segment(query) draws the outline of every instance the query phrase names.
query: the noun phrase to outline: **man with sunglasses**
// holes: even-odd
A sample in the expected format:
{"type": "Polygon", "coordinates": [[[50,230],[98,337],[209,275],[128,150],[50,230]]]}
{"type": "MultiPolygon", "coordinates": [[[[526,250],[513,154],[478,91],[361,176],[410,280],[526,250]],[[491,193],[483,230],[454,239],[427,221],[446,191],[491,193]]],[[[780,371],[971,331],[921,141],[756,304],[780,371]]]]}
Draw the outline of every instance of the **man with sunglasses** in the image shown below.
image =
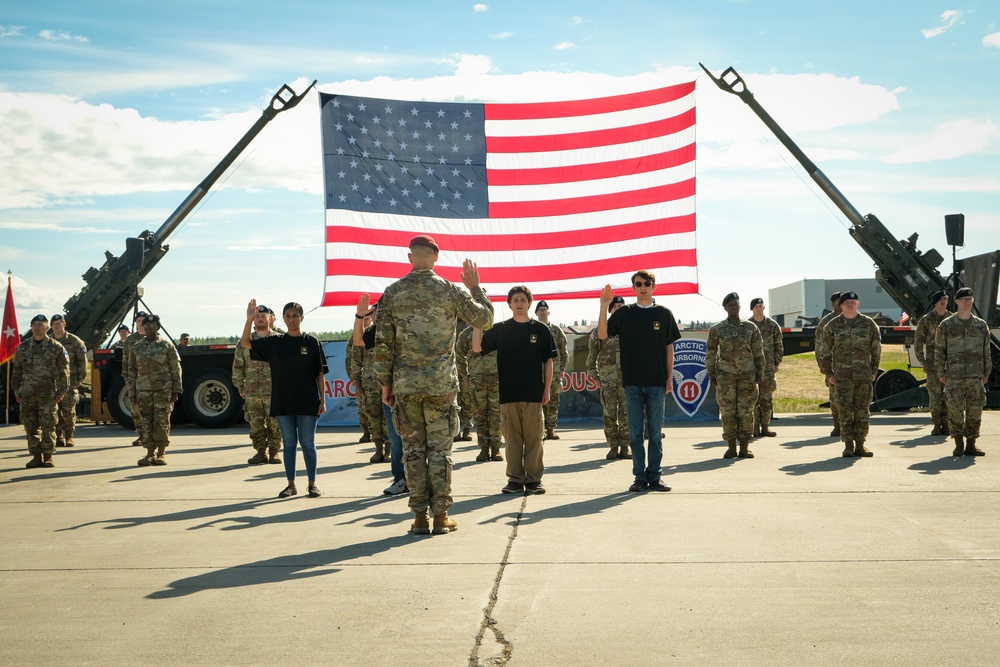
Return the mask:
{"type": "Polygon", "coordinates": [[[621,373],[625,392],[634,481],[628,491],[635,492],[647,490],[670,491],[670,487],[662,482],[660,468],[662,457],[662,429],[665,395],[671,391],[670,381],[673,370],[673,343],[681,337],[674,317],[668,308],[654,304],[655,276],[651,271],[641,270],[632,275],[631,282],[637,302],[620,308],[609,319],[608,308],[614,297],[611,285],[605,285],[600,296],[601,308],[598,321],[598,338],[604,340],[611,336],[618,336],[621,355],[621,373]],[[648,434],[648,462],[643,437],[644,425],[648,434]]]}

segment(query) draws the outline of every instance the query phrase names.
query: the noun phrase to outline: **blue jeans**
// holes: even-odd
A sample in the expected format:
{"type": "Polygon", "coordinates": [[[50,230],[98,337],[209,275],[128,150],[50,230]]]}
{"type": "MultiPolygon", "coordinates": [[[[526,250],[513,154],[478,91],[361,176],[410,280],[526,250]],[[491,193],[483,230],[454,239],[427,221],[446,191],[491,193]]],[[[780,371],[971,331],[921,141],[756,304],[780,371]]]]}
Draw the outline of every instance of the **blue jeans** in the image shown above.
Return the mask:
{"type": "Polygon", "coordinates": [[[310,483],[315,482],[317,467],[317,451],[315,445],[315,432],[318,419],[318,415],[280,415],[276,417],[283,442],[284,468],[289,482],[295,481],[296,472],[296,457],[297,445],[301,445],[307,473],[307,477],[310,483]]]}
{"type": "Polygon", "coordinates": [[[663,422],[665,391],[664,386],[625,386],[626,406],[630,444],[633,461],[633,474],[636,481],[654,483],[661,479],[660,467],[662,459],[662,442],[661,433],[663,422]],[[648,464],[643,436],[645,426],[649,441],[648,464]]]}
{"type": "Polygon", "coordinates": [[[392,409],[383,402],[382,406],[385,417],[387,428],[387,433],[390,445],[390,452],[391,470],[393,477],[393,481],[399,481],[405,479],[405,473],[402,459],[403,451],[402,439],[398,434],[393,423],[392,409]]]}

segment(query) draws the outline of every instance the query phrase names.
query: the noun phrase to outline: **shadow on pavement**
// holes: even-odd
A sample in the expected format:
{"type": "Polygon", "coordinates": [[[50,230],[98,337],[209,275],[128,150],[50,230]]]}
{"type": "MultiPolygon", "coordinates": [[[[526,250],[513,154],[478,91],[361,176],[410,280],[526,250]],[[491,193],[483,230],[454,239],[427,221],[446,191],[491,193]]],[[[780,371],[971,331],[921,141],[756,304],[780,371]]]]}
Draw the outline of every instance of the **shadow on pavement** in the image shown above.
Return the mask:
{"type": "Polygon", "coordinates": [[[932,461],[919,462],[911,465],[908,469],[917,471],[922,474],[929,475],[936,475],[944,472],[956,470],[964,470],[974,465],[976,457],[956,456],[949,455],[932,461]]]}
{"type": "Polygon", "coordinates": [[[780,470],[790,475],[798,476],[818,472],[829,472],[843,470],[851,467],[861,459],[854,457],[848,457],[838,456],[837,458],[801,464],[794,464],[782,467],[780,470]]]}

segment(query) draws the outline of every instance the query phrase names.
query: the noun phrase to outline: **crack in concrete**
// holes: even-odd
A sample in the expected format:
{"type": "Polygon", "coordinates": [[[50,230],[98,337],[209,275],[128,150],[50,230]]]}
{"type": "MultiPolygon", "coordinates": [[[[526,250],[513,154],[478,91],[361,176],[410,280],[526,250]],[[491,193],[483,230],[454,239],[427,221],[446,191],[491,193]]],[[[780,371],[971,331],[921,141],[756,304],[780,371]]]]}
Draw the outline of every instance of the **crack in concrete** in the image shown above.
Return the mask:
{"type": "Polygon", "coordinates": [[[489,597],[489,603],[484,609],[483,618],[469,660],[469,667],[503,667],[508,664],[513,652],[513,645],[504,635],[492,614],[498,599],[498,592],[514,541],[517,537],[520,521],[526,508],[527,496],[525,496],[518,511],[516,518],[489,597]],[[501,647],[500,655],[491,656],[481,662],[479,654],[487,628],[492,633],[495,643],[501,647]]]}

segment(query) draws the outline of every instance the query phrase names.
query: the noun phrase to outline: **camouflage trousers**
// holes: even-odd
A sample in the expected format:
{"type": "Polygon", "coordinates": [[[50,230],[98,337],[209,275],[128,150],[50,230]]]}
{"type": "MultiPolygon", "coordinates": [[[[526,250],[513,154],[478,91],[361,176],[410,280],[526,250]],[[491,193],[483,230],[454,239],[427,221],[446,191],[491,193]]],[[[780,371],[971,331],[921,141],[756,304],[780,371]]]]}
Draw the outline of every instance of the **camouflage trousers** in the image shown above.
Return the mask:
{"type": "Polygon", "coordinates": [[[773,394],[776,389],[776,381],[774,377],[765,375],[758,389],[758,399],[754,409],[754,427],[763,430],[767,429],[773,412],[773,394]]]}
{"type": "Polygon", "coordinates": [[[363,395],[359,407],[366,413],[369,432],[373,444],[380,445],[389,444],[388,432],[381,400],[381,386],[373,374],[367,372],[363,377],[363,395]]]}
{"type": "Polygon", "coordinates": [[[270,415],[270,409],[271,399],[270,395],[262,396],[251,396],[246,397],[244,405],[244,415],[250,426],[250,436],[253,449],[269,448],[280,449],[283,445],[276,418],[270,415]]]}
{"type": "Polygon", "coordinates": [[[481,449],[494,447],[499,448],[502,442],[501,429],[501,412],[499,400],[499,386],[497,377],[493,377],[492,379],[473,383],[472,394],[478,443],[481,449]]]}
{"type": "Polygon", "coordinates": [[[752,438],[754,411],[758,395],[758,388],[754,377],[743,377],[719,374],[717,378],[716,397],[719,406],[723,429],[723,439],[727,441],[734,440],[741,442],[747,442],[752,438]]]}
{"type": "Polygon", "coordinates": [[[173,407],[170,390],[156,390],[154,391],[136,391],[133,403],[136,410],[133,415],[140,438],[141,444],[146,447],[165,447],[169,446],[170,422],[170,417],[173,407]]]}
{"type": "Polygon", "coordinates": [[[369,429],[369,419],[367,411],[364,409],[363,398],[364,393],[359,383],[355,385],[355,398],[357,405],[359,423],[363,430],[368,431],[369,429]]]}
{"type": "Polygon", "coordinates": [[[459,389],[458,400],[460,415],[460,425],[462,430],[471,429],[475,412],[473,400],[473,389],[469,383],[459,381],[459,389]]]}
{"type": "Polygon", "coordinates": [[[558,376],[554,371],[550,389],[549,402],[543,407],[544,417],[544,425],[545,429],[554,429],[557,423],[560,398],[563,388],[561,374],[558,376]]]}
{"type": "Polygon", "coordinates": [[[19,403],[20,419],[26,433],[29,453],[34,454],[55,452],[55,432],[57,417],[57,406],[54,400],[54,396],[22,396],[19,403]]]}
{"type": "Polygon", "coordinates": [[[58,405],[58,415],[55,430],[56,438],[69,439],[74,436],[76,421],[76,409],[80,399],[79,391],[75,388],[68,391],[58,405]]]}
{"type": "Polygon", "coordinates": [[[837,396],[834,385],[829,384],[829,380],[824,380],[827,382],[831,414],[833,422],[835,425],[840,423],[840,413],[836,401],[836,396],[837,396]]]}
{"type": "Polygon", "coordinates": [[[872,397],[872,381],[862,381],[854,382],[846,380],[841,380],[834,385],[835,399],[839,413],[840,437],[843,442],[854,442],[865,441],[869,432],[870,410],[870,405],[872,397]]]}
{"type": "Polygon", "coordinates": [[[928,367],[933,364],[933,360],[929,360],[925,365],[926,377],[926,386],[928,393],[932,424],[939,425],[944,425],[948,419],[948,413],[945,398],[945,385],[941,382],[938,374],[928,367]]]}
{"type": "Polygon", "coordinates": [[[982,378],[950,379],[943,390],[946,398],[949,428],[952,436],[962,436],[974,438],[979,437],[983,408],[986,402],[986,393],[982,378]]]}
{"type": "Polygon", "coordinates": [[[439,514],[448,510],[453,503],[451,493],[452,471],[452,444],[459,427],[458,412],[455,394],[439,395],[402,395],[396,394],[394,414],[398,433],[403,443],[403,455],[407,484],[410,490],[409,505],[415,512],[421,512],[430,507],[433,514],[439,514]]]}
{"type": "Polygon", "coordinates": [[[617,383],[602,383],[600,390],[600,398],[603,410],[604,433],[609,446],[614,448],[629,447],[629,436],[624,385],[617,383]]]}

